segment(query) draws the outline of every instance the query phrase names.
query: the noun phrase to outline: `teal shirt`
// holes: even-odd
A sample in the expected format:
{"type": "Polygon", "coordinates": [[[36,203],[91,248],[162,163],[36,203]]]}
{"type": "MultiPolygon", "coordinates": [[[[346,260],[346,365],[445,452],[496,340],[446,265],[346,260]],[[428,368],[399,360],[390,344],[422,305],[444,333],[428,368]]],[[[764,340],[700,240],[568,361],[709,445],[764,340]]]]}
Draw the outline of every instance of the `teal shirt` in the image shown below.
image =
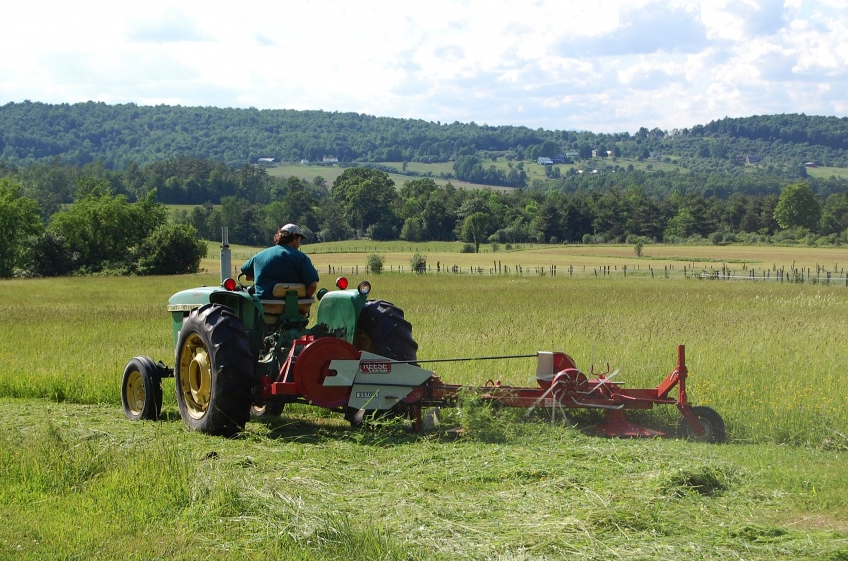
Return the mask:
{"type": "Polygon", "coordinates": [[[273,299],[273,287],[279,283],[300,283],[308,286],[319,280],[318,274],[309,257],[297,249],[287,246],[276,245],[260,252],[247,261],[240,269],[243,273],[254,278],[254,284],[257,296],[261,299],[273,299]]]}

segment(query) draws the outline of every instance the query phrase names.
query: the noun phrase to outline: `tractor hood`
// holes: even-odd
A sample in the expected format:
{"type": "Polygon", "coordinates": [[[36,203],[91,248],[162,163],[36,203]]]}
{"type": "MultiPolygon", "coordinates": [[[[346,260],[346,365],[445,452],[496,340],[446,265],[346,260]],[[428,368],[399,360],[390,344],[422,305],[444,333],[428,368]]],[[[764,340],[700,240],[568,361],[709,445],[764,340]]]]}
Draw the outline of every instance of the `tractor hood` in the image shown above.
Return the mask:
{"type": "Polygon", "coordinates": [[[196,288],[188,289],[178,292],[171,296],[168,302],[168,312],[186,312],[210,302],[210,293],[225,291],[225,289],[219,286],[216,287],[202,286],[196,288]]]}

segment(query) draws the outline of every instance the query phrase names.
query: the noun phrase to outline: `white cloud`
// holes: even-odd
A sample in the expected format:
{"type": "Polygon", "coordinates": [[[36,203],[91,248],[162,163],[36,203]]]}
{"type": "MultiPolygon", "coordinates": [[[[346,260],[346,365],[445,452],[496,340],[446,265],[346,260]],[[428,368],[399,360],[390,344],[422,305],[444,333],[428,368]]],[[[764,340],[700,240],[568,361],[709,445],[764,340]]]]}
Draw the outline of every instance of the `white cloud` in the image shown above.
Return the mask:
{"type": "Polygon", "coordinates": [[[634,131],[640,127],[683,128],[726,116],[795,112],[844,116],[848,108],[844,94],[848,72],[848,9],[837,0],[600,0],[578,3],[549,0],[442,0],[402,2],[326,0],[320,4],[297,2],[234,5],[225,1],[153,0],[131,6],[102,0],[81,4],[8,0],[0,30],[0,73],[0,104],[27,99],[54,103],[98,100],[110,103],[170,104],[347,111],[448,122],[458,121],[605,132],[634,131]]]}

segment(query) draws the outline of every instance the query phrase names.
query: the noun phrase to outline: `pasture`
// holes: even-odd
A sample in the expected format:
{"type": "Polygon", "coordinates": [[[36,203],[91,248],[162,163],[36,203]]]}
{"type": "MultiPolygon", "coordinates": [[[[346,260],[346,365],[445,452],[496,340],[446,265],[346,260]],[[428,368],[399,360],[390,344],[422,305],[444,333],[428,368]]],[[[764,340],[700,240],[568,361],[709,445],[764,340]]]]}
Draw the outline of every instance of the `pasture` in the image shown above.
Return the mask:
{"type": "MultiPolygon", "coordinates": [[[[374,287],[372,298],[388,299],[404,309],[420,346],[419,359],[534,353],[539,350],[568,351],[582,369],[621,368],[620,378],[630,385],[654,386],[674,367],[676,345],[685,343],[691,375],[690,394],[694,402],[717,407],[729,424],[731,437],[738,441],[820,445],[848,432],[842,320],[848,313],[848,290],[843,286],[810,285],[629,276],[494,275],[386,273],[369,277],[374,287]]],[[[133,278],[76,278],[3,281],[6,297],[0,307],[5,324],[16,326],[0,340],[0,395],[90,403],[119,403],[118,383],[124,365],[131,356],[144,355],[173,364],[173,349],[165,304],[169,295],[187,286],[218,283],[218,274],[181,277],[133,278]]],[[[478,384],[494,378],[517,386],[532,383],[533,361],[438,364],[438,373],[449,383],[478,384]]],[[[324,272],[323,255],[314,255],[324,285],[329,287],[334,278],[324,272]]]]}
{"type": "MultiPolygon", "coordinates": [[[[624,169],[632,165],[635,170],[686,171],[673,163],[658,161],[644,161],[626,158],[608,159],[594,159],[577,163],[556,165],[562,176],[572,170],[581,170],[590,171],[594,169],[600,170],[607,166],[619,166],[624,169]]],[[[299,177],[310,181],[321,175],[330,185],[346,168],[335,165],[280,163],[267,167],[268,174],[277,177],[299,177]]],[[[448,180],[443,178],[442,174],[454,174],[453,164],[449,162],[429,163],[407,162],[407,171],[423,175],[430,173],[435,182],[442,185],[450,181],[454,187],[475,189],[484,188],[496,190],[509,190],[512,188],[468,183],[454,179],[448,180]]],[[[547,181],[545,166],[533,162],[525,161],[523,165],[529,186],[534,180],[547,181]]],[[[511,162],[501,157],[496,160],[482,160],[483,167],[493,166],[507,173],[510,171],[510,164],[517,166],[519,162],[511,162]]],[[[390,178],[399,186],[418,177],[396,173],[389,173],[390,178]]],[[[378,162],[376,163],[402,170],[403,162],[378,162]]],[[[838,168],[821,168],[829,170],[838,170],[834,173],[840,173],[838,168]]]]}
{"type": "MultiPolygon", "coordinates": [[[[573,416],[578,428],[526,421],[521,414],[494,415],[465,407],[455,415],[479,418],[465,438],[417,437],[392,424],[365,431],[351,431],[338,415],[304,406],[288,407],[279,419],[249,423],[244,438],[226,440],[185,432],[176,410],[172,381],[165,381],[164,422],[131,423],[123,419],[118,387],[124,364],[132,356],[147,355],[172,366],[174,352],[165,304],[172,292],[200,284],[219,284],[216,258],[203,261],[210,273],[177,277],[2,280],[0,364],[0,557],[12,559],[77,558],[510,559],[848,559],[848,476],[844,469],[848,432],[844,319],[848,310],[848,288],[842,285],[710,280],[645,274],[646,262],[654,268],[719,265],[840,269],[848,256],[841,248],[646,247],[641,259],[627,246],[524,247],[508,252],[459,255],[457,245],[424,244],[417,246],[344,243],[306,246],[329,288],[332,268],[363,270],[368,253],[383,253],[394,269],[406,267],[414,250],[428,255],[428,261],[485,267],[496,259],[524,269],[557,267],[558,274],[415,274],[395,272],[369,276],[373,298],[391,300],[407,312],[422,359],[532,353],[538,350],[565,350],[583,370],[617,369],[627,386],[654,386],[674,368],[676,344],[686,344],[691,401],[720,411],[728,427],[730,445],[706,446],[669,439],[622,441],[583,436],[578,427],[593,420],[592,414],[573,416]],[[623,265],[642,274],[564,275],[566,267],[620,271],[623,265]]],[[[533,359],[432,364],[446,382],[478,385],[491,378],[518,385],[533,384],[533,359]]],[[[676,411],[656,409],[638,418],[647,425],[666,430],[676,421],[676,411]]],[[[233,264],[240,264],[255,248],[233,247],[233,264]]]]}
{"type": "MultiPolygon", "coordinates": [[[[333,181],[344,172],[346,168],[336,165],[286,164],[277,164],[267,168],[268,174],[275,177],[287,178],[292,176],[311,181],[320,176],[326,180],[327,185],[332,185],[333,181]]],[[[408,169],[425,174],[429,171],[435,175],[431,179],[441,186],[449,182],[455,187],[461,189],[478,189],[482,188],[494,190],[511,190],[505,187],[475,184],[455,179],[443,179],[439,175],[442,171],[453,173],[451,164],[424,164],[410,163],[408,169]]],[[[389,177],[394,181],[396,186],[400,187],[405,182],[422,178],[398,173],[388,173],[389,177]]],[[[385,162],[384,164],[399,169],[403,166],[401,162],[385,162]]]]}

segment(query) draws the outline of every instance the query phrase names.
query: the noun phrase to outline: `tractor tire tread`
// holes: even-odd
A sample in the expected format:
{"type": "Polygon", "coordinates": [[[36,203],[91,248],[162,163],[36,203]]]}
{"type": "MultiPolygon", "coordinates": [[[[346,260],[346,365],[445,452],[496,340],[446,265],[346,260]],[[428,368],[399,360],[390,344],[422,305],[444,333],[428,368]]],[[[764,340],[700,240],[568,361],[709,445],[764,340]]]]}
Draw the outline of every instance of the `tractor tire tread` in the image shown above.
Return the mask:
{"type": "Polygon", "coordinates": [[[405,319],[403,310],[390,302],[383,300],[371,300],[366,302],[360,315],[354,339],[354,345],[361,349],[395,360],[415,360],[417,356],[418,343],[413,339],[411,323],[405,319]]]}
{"type": "Polygon", "coordinates": [[[250,406],[252,402],[253,360],[248,338],[240,318],[227,307],[217,304],[206,304],[192,311],[184,321],[176,351],[176,364],[175,368],[177,401],[184,420],[190,428],[206,434],[224,436],[232,436],[242,431],[250,416],[250,406]],[[213,379],[211,396],[208,409],[202,417],[197,419],[182,413],[183,399],[180,393],[179,373],[180,354],[184,337],[193,330],[208,344],[213,379]]]}

